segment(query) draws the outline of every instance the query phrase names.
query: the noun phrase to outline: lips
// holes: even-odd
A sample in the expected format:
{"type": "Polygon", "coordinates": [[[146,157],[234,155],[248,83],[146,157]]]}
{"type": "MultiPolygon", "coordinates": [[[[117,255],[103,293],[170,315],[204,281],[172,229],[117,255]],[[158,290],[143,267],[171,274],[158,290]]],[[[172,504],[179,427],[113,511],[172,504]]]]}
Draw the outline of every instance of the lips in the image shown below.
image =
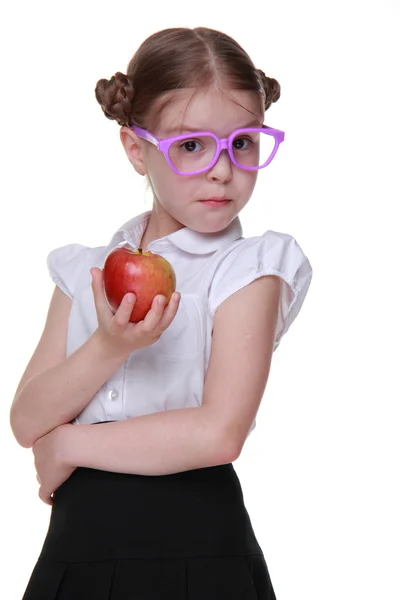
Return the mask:
{"type": "Polygon", "coordinates": [[[210,201],[221,202],[229,200],[229,198],[225,197],[212,197],[204,199],[201,201],[210,201]]]}

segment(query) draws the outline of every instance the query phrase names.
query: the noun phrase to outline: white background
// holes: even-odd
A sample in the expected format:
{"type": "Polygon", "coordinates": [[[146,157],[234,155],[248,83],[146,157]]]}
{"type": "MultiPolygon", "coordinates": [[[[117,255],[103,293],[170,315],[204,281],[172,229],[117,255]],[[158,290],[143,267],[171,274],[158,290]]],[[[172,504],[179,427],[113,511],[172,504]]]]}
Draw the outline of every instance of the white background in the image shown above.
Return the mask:
{"type": "Polygon", "coordinates": [[[93,92],[97,80],[125,70],[134,50],[150,33],[172,26],[209,26],[229,33],[246,48],[257,66],[281,83],[282,98],[267,111],[266,122],[287,133],[274,162],[260,176],[253,198],[240,215],[246,237],[271,229],[293,234],[312,263],[315,275],[302,310],[274,356],[271,373],[255,428],[235,465],[255,531],[266,558],[278,600],[400,600],[399,387],[397,378],[399,357],[398,263],[399,143],[399,5],[393,0],[319,2],[315,0],[254,1],[250,3],[184,2],[142,3],[132,1],[6,2],[0,12],[1,76],[1,235],[2,395],[0,422],[1,464],[1,599],[20,600],[44,540],[51,509],[39,500],[31,450],[19,447],[9,428],[9,411],[15,390],[42,331],[53,286],[45,265],[50,249],[72,242],[104,246],[121,223],[151,207],[141,178],[134,173],[119,140],[119,124],[105,118],[93,92]]]}

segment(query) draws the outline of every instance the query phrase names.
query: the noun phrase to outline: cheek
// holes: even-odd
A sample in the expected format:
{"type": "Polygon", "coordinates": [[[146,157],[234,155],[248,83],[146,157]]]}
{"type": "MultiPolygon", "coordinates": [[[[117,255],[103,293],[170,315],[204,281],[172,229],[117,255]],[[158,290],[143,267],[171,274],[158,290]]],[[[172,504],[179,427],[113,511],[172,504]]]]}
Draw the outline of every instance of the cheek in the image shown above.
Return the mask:
{"type": "Polygon", "coordinates": [[[147,167],[148,175],[151,181],[154,188],[158,189],[167,183],[171,177],[172,173],[162,153],[154,153],[150,155],[147,161],[147,167]]]}
{"type": "Polygon", "coordinates": [[[238,183],[242,191],[244,196],[248,198],[250,197],[255,187],[258,175],[258,171],[250,172],[240,171],[238,183]]]}
{"type": "Polygon", "coordinates": [[[185,193],[186,188],[184,179],[175,174],[169,166],[162,154],[161,155],[148,163],[148,175],[150,179],[154,193],[160,201],[164,200],[172,200],[180,194],[185,193]]]}

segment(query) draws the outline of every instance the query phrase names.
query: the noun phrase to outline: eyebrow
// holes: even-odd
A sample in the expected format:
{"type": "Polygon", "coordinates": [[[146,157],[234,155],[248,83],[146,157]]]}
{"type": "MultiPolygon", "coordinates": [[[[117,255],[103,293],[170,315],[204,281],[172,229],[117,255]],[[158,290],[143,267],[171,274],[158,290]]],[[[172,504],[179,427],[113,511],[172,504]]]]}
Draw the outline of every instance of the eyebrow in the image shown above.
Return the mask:
{"type": "MultiPolygon", "coordinates": [[[[203,131],[207,131],[203,129],[195,128],[186,125],[182,125],[181,128],[177,127],[170,127],[165,130],[164,131],[165,136],[168,137],[172,134],[177,133],[182,134],[187,132],[192,133],[203,131]]],[[[260,119],[253,119],[251,122],[236,128],[233,130],[253,127],[260,127],[260,119]]]]}

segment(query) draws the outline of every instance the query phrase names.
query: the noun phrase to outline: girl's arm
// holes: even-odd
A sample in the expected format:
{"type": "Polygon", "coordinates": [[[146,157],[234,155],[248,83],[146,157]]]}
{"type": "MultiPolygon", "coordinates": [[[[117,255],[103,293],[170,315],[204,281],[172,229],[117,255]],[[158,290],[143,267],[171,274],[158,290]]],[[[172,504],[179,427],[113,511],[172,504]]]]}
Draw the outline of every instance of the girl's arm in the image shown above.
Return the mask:
{"type": "Polygon", "coordinates": [[[211,407],[200,407],[169,410],[119,421],[93,425],[70,425],[60,429],[63,461],[67,466],[80,466],[121,473],[130,473],[148,475],[163,475],[228,463],[236,459],[231,443],[228,443],[211,407]]]}
{"type": "Polygon", "coordinates": [[[41,338],[17,388],[10,412],[10,424],[15,437],[21,446],[30,448],[36,440],[60,425],[68,423],[82,411],[100,388],[117,369],[124,363],[126,356],[111,355],[105,351],[104,346],[95,334],[66,359],[66,344],[69,314],[72,302],[57,286],[51,300],[45,326],[41,338]]]}
{"type": "Polygon", "coordinates": [[[60,434],[61,453],[66,464],[109,471],[148,475],[162,475],[227,463],[238,458],[259,408],[269,374],[275,338],[281,285],[280,278],[265,275],[233,294],[221,304],[215,315],[212,347],[201,407],[165,411],[117,422],[94,425],[77,425],[64,427],[60,434]]]}
{"type": "Polygon", "coordinates": [[[11,427],[18,442],[25,447],[32,447],[35,441],[59,426],[68,423],[84,409],[100,388],[125,361],[132,352],[155,342],[175,318],[181,295],[177,292],[173,294],[168,304],[158,302],[160,295],[155,296],[150,309],[143,320],[136,324],[130,323],[129,319],[134,305],[134,298],[131,302],[126,294],[115,314],[110,309],[103,290],[102,271],[97,268],[91,268],[93,279],[92,285],[98,320],[98,327],[89,339],[66,359],[66,344],[71,301],[63,292],[56,290],[53,296],[43,334],[19,385],[10,412],[11,427]]]}

